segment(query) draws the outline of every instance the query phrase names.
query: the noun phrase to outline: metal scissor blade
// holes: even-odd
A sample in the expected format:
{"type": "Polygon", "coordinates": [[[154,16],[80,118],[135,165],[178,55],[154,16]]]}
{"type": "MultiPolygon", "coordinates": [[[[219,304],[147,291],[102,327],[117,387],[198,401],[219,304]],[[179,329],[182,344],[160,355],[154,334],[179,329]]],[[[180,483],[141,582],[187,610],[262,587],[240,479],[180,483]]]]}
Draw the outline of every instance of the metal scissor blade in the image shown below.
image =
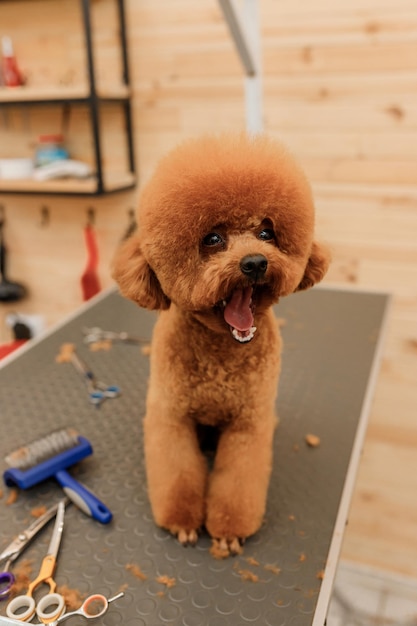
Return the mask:
{"type": "Polygon", "coordinates": [[[48,549],[47,554],[49,556],[57,557],[58,552],[62,536],[64,524],[65,509],[65,505],[63,501],[60,501],[57,506],[56,519],[52,536],[48,549]]]}
{"type": "MultiPolygon", "coordinates": [[[[48,509],[43,515],[38,518],[26,529],[19,534],[0,555],[0,560],[12,562],[17,559],[20,554],[37,534],[52,518],[56,516],[59,505],[58,503],[48,509]]],[[[68,502],[67,498],[65,501],[68,502]]]]}
{"type": "Polygon", "coordinates": [[[71,357],[71,361],[77,371],[89,382],[94,383],[95,378],[93,373],[86,363],[74,352],[72,352],[71,357]]]}

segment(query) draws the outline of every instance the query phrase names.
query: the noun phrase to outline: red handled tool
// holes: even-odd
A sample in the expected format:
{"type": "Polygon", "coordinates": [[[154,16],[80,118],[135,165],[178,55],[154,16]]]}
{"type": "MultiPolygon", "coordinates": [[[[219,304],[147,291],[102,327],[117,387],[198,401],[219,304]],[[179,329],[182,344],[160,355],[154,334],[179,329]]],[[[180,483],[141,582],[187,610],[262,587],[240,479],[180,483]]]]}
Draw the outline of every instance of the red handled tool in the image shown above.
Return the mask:
{"type": "Polygon", "coordinates": [[[81,278],[81,282],[83,297],[85,301],[90,299],[95,295],[100,292],[101,288],[100,282],[97,271],[99,255],[94,229],[90,219],[84,230],[85,239],[88,257],[87,260],[87,265],[81,278]]]}

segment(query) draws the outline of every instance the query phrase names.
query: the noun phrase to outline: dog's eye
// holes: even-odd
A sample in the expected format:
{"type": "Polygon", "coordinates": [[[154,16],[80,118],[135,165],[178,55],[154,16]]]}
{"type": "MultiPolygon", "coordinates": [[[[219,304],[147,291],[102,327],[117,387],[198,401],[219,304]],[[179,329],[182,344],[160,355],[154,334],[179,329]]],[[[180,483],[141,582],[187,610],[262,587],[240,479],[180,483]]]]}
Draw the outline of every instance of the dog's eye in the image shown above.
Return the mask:
{"type": "Polygon", "coordinates": [[[260,239],[264,241],[271,241],[275,240],[275,235],[273,230],[268,228],[265,228],[259,232],[258,237],[260,239]]]}
{"type": "Polygon", "coordinates": [[[217,233],[213,232],[206,235],[203,240],[203,245],[209,247],[219,246],[224,244],[225,243],[223,237],[217,233]]]}

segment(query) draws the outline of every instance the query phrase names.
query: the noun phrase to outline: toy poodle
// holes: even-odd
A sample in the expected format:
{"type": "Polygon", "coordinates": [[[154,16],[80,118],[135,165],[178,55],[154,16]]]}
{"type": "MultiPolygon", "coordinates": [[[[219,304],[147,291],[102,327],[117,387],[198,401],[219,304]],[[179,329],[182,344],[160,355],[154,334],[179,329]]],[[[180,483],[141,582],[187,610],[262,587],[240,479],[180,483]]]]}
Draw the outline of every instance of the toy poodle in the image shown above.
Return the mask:
{"type": "Polygon", "coordinates": [[[138,230],[119,247],[114,260],[113,275],[123,295],[143,307],[160,311],[153,333],[144,433],[145,460],[149,495],[155,522],[177,536],[181,544],[196,543],[199,529],[205,527],[221,557],[240,552],[243,541],[257,531],[263,522],[272,463],[273,440],[276,421],[275,407],[281,361],[280,329],[272,307],[282,297],[311,287],[325,276],[329,261],[327,249],[314,240],[314,207],[310,186],[301,168],[283,145],[263,135],[254,136],[225,134],[188,140],[164,157],[139,197],[138,230]],[[216,433],[214,457],[202,450],[201,430],[216,433]]]}

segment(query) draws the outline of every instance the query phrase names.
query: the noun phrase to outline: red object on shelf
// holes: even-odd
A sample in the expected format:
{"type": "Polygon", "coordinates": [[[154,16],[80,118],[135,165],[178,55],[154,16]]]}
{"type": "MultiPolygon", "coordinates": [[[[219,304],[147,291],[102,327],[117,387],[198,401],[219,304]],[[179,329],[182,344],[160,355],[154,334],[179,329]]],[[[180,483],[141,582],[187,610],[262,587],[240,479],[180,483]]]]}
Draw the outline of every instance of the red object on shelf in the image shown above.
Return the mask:
{"type": "Polygon", "coordinates": [[[24,83],[23,78],[14,55],[12,43],[10,38],[6,36],[2,38],[2,77],[5,86],[10,87],[20,86],[24,83]]]}
{"type": "Polygon", "coordinates": [[[61,144],[64,142],[64,138],[63,134],[47,134],[39,135],[38,140],[39,143],[44,144],[52,144],[50,143],[57,144],[61,144]]]}

